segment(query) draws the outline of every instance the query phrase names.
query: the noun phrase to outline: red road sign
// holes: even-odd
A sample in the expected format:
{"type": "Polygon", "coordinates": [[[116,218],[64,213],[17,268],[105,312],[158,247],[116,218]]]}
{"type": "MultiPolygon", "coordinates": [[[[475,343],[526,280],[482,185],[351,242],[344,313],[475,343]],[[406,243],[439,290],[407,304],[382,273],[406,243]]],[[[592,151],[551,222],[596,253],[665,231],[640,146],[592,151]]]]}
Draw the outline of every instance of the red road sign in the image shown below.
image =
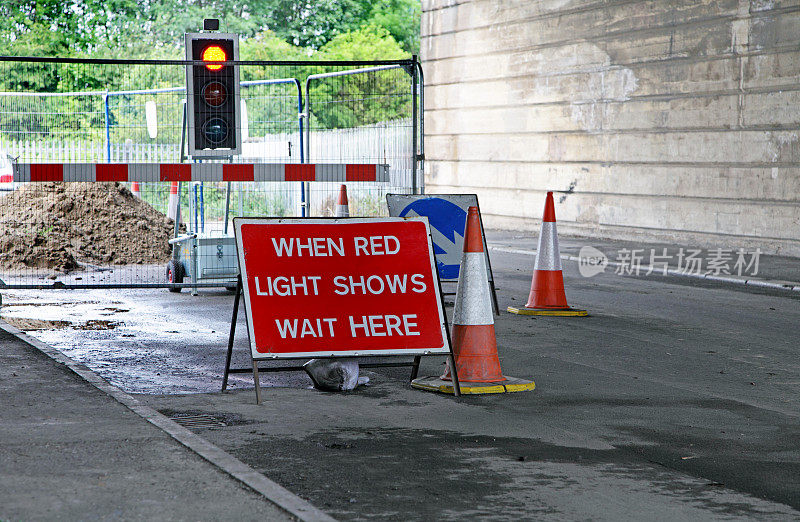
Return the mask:
{"type": "Polygon", "coordinates": [[[325,219],[235,218],[234,223],[253,359],[338,356],[450,354],[427,218],[325,219]]]}

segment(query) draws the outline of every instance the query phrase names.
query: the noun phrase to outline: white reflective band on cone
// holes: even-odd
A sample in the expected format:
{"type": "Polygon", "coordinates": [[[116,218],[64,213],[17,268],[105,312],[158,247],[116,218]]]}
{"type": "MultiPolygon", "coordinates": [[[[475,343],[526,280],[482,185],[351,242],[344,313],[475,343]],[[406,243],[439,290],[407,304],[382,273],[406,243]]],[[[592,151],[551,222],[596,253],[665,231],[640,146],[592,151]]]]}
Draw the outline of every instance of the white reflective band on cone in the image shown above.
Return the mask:
{"type": "Polygon", "coordinates": [[[538,245],[538,252],[534,269],[537,270],[543,270],[558,271],[562,270],[558,241],[556,222],[543,222],[538,245]]]}
{"type": "Polygon", "coordinates": [[[485,256],[483,252],[465,252],[463,255],[458,283],[453,316],[453,324],[464,325],[494,325],[487,275],[485,256]]]}
{"type": "Polygon", "coordinates": [[[349,209],[348,205],[337,205],[336,211],[335,213],[335,217],[349,217],[349,209]]]}
{"type": "Polygon", "coordinates": [[[173,194],[171,190],[168,201],[167,213],[167,217],[174,220],[176,219],[178,211],[178,203],[179,201],[178,194],[173,194]]]}

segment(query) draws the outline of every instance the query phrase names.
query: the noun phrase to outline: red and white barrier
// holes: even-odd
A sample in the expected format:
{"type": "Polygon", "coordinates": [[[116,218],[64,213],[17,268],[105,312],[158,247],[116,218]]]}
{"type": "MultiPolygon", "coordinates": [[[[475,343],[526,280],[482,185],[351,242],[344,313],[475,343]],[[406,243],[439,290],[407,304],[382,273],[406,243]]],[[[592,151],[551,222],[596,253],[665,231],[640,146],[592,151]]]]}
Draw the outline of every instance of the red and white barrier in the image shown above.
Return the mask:
{"type": "Polygon", "coordinates": [[[52,181],[75,182],[137,182],[244,181],[267,182],[301,181],[316,182],[389,182],[388,164],[290,164],[198,163],[169,164],[161,163],[23,163],[15,165],[14,182],[43,182],[52,181]]]}

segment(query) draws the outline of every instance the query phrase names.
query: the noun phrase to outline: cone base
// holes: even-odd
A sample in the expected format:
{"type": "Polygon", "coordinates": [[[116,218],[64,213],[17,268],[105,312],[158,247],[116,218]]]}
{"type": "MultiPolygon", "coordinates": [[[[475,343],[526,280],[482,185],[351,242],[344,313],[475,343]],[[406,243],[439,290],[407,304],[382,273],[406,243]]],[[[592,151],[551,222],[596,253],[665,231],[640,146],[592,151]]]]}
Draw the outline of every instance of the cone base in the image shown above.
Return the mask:
{"type": "Polygon", "coordinates": [[[588,316],[588,312],[584,310],[569,308],[560,309],[530,308],[524,307],[520,308],[508,306],[507,308],[507,312],[519,315],[536,316],[588,316]]]}
{"type": "MultiPolygon", "coordinates": [[[[527,380],[511,377],[505,377],[506,381],[490,383],[472,383],[460,382],[460,390],[462,394],[489,394],[508,393],[526,391],[530,391],[535,388],[535,384],[532,380],[527,380]]],[[[445,381],[438,377],[433,376],[414,379],[410,385],[416,389],[454,395],[454,387],[452,381],[445,381]]]]}

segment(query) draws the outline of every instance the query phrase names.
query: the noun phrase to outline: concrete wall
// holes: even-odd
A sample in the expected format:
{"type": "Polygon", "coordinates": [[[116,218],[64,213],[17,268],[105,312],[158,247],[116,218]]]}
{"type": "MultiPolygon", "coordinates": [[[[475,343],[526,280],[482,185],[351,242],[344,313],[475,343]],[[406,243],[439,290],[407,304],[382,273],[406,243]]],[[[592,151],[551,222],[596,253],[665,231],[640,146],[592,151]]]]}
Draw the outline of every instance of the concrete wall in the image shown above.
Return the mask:
{"type": "Polygon", "coordinates": [[[541,217],[546,189],[572,192],[555,198],[560,231],[599,237],[653,239],[722,247],[761,247],[763,251],[800,256],[800,2],[777,0],[677,0],[673,1],[573,0],[423,0],[421,53],[425,75],[426,184],[428,192],[477,192],[488,226],[536,231],[541,217]]]}

